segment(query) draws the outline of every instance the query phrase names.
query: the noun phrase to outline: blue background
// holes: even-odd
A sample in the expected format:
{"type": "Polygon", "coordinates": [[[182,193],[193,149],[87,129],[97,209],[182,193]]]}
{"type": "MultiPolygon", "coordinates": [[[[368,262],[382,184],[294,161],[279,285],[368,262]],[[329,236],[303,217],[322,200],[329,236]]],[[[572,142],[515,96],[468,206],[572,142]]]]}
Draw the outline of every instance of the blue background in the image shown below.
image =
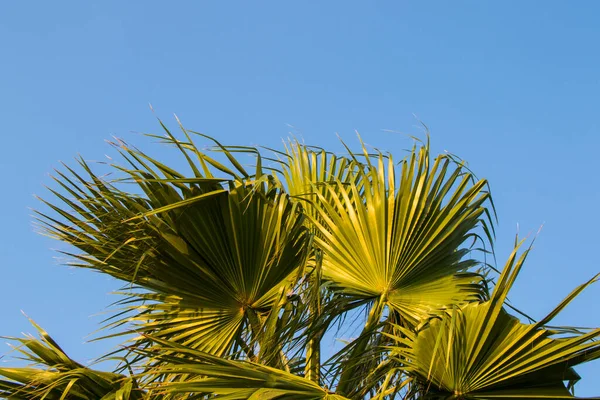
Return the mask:
{"type": "MultiPolygon", "coordinates": [[[[497,255],[500,266],[506,259],[519,223],[520,234],[534,236],[541,224],[545,224],[533,252],[510,297],[516,305],[540,319],[572,289],[599,271],[597,259],[600,191],[597,164],[600,96],[599,1],[492,2],[394,1],[263,2],[147,1],[62,2],[25,1],[0,4],[0,170],[4,176],[0,190],[0,281],[0,334],[15,336],[32,330],[20,309],[44,326],[73,357],[86,362],[117,343],[84,343],[85,336],[97,328],[101,317],[89,317],[116,299],[107,293],[120,285],[105,276],[60,266],[52,259],[59,244],[34,233],[29,207],[40,208],[33,194],[47,195],[48,175],[62,160],[72,164],[77,153],[92,161],[113,153],[103,141],[114,134],[160,155],[163,148],[134,133],[160,131],[147,103],[173,128],[175,112],[187,127],[210,134],[229,144],[260,144],[276,148],[291,131],[311,143],[340,151],[335,132],[356,146],[355,129],[368,144],[400,154],[412,142],[404,136],[385,129],[423,136],[420,120],[430,127],[434,151],[448,150],[463,157],[477,174],[490,180],[499,216],[497,255]]],[[[571,305],[555,323],[600,327],[599,286],[593,286],[571,305]]],[[[593,395],[600,362],[579,369],[585,380],[578,385],[578,395],[593,395]]]]}

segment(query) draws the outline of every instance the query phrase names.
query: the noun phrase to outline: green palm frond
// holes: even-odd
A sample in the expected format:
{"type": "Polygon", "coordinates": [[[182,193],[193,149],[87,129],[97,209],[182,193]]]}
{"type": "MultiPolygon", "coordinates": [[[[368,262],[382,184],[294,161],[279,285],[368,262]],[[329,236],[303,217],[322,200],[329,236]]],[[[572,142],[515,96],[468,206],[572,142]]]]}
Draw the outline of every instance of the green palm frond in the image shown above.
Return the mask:
{"type": "Polygon", "coordinates": [[[170,342],[155,339],[154,342],[158,345],[158,353],[153,348],[148,351],[149,356],[153,355],[159,359],[160,367],[154,369],[150,375],[150,393],[160,395],[165,399],[179,398],[180,395],[214,395],[220,399],[253,399],[342,400],[346,398],[334,394],[310,380],[282,370],[251,362],[235,360],[228,360],[170,342]],[[171,351],[166,356],[163,351],[165,347],[170,347],[171,351]]]}
{"type": "Polygon", "coordinates": [[[507,312],[503,306],[508,292],[521,268],[529,250],[517,258],[518,245],[508,261],[490,299],[485,302],[458,306],[443,316],[432,320],[427,327],[415,334],[399,327],[405,335],[396,337],[398,345],[392,350],[409,372],[417,377],[423,398],[490,399],[509,399],[520,398],[543,399],[547,398],[564,399],[575,398],[569,390],[579,378],[573,367],[584,362],[600,358],[600,329],[568,334],[566,329],[558,330],[546,326],[559,312],[585,288],[599,279],[600,274],[577,288],[546,317],[536,323],[524,324],[507,312]]]}
{"type": "MultiPolygon", "coordinates": [[[[65,208],[49,204],[64,220],[42,214],[41,218],[49,234],[83,251],[78,254],[68,254],[77,260],[76,265],[111,275],[143,289],[130,291],[127,304],[132,313],[114,324],[133,322],[136,331],[180,342],[213,354],[226,354],[241,337],[240,330],[245,326],[258,329],[262,320],[282,293],[290,290],[304,265],[308,251],[306,230],[298,204],[291,202],[286,194],[268,185],[264,176],[249,177],[238,162],[230,168],[200,152],[187,135],[188,141],[178,141],[168,131],[165,140],[179,148],[189,164],[194,176],[186,177],[143,153],[120,142],[121,153],[129,163],[129,167],[112,165],[124,178],[110,182],[96,175],[87,163],[80,161],[90,179],[85,179],[69,168],[70,176],[60,172],[57,181],[73,200],[55,191],[65,208]],[[216,178],[211,169],[222,172],[227,178],[216,178]],[[131,183],[136,186],[124,192],[125,185],[131,183]]],[[[233,156],[223,149],[231,162],[233,156]]]]}
{"type": "Polygon", "coordinates": [[[34,366],[19,368],[0,368],[0,397],[30,400],[227,399],[457,399],[573,398],[573,387],[579,377],[572,367],[600,357],[600,330],[552,327],[550,321],[597,276],[578,288],[540,322],[525,324],[512,315],[505,299],[529,250],[519,258],[517,246],[490,295],[487,253],[493,253],[494,209],[487,181],[477,179],[464,163],[448,153],[431,158],[429,142],[418,142],[399,164],[389,154],[366,150],[341,156],[292,140],[270,158],[262,148],[225,145],[211,137],[182,128],[182,138],[177,138],[161,123],[166,135],[147,135],[175,149],[185,167],[172,168],[120,140],[113,143],[123,161],[92,166],[81,158],[77,169],[66,166],[55,176],[54,200],[46,202],[49,211],[37,215],[44,232],[70,246],[63,251],[71,265],[103,273],[122,281],[116,310],[103,323],[105,337],[127,337],[128,343],[101,359],[122,361],[113,372],[97,371],[72,361],[41,328],[41,339],[17,339],[18,349],[34,366]],[[362,331],[326,360],[333,350],[324,347],[329,339],[364,324],[362,331]],[[247,169],[237,156],[251,155],[256,165],[247,169]],[[193,141],[198,138],[210,143],[203,151],[193,141]]]}
{"type": "Polygon", "coordinates": [[[126,400],[143,399],[144,393],[138,389],[138,384],[135,378],[109,372],[93,370],[78,363],[69,358],[53,339],[42,329],[31,321],[41,335],[39,340],[30,335],[23,338],[10,338],[19,345],[15,349],[22,354],[23,358],[33,364],[31,367],[11,368],[0,368],[0,381],[0,397],[4,398],[30,400],[126,400]]]}

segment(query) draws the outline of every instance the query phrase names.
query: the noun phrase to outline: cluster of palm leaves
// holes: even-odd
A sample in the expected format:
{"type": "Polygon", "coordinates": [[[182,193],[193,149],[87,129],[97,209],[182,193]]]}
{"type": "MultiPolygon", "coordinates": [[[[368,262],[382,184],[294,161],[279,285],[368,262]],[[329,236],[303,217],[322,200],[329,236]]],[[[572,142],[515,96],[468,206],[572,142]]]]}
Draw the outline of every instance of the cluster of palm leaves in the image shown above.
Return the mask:
{"type": "Polygon", "coordinates": [[[14,339],[16,347],[32,365],[25,368],[0,368],[0,397],[19,399],[361,399],[563,399],[574,398],[574,385],[579,377],[572,367],[600,356],[600,330],[551,327],[551,320],[596,277],[580,286],[543,320],[524,324],[505,300],[529,250],[519,251],[520,241],[499,276],[485,258],[493,250],[494,212],[487,181],[477,179],[461,161],[447,153],[432,158],[428,142],[419,142],[397,163],[391,155],[367,148],[341,156],[290,139],[282,150],[223,145],[210,137],[182,128],[179,139],[162,124],[165,135],[149,135],[176,148],[188,170],[181,173],[119,140],[113,144],[123,156],[123,163],[108,165],[114,175],[101,175],[81,158],[78,169],[66,166],[56,176],[55,201],[46,202],[49,211],[38,215],[46,233],[70,245],[69,264],[107,274],[123,282],[115,313],[104,323],[108,337],[123,336],[124,346],[105,357],[122,360],[111,372],[98,371],[75,362],[37,325],[41,338],[14,339]],[[253,155],[252,168],[242,166],[241,155],[253,155]],[[211,145],[202,151],[193,140],[208,141],[211,145]],[[352,336],[333,345],[332,338],[344,334],[352,336]],[[348,326],[361,326],[349,333],[348,326]]]}

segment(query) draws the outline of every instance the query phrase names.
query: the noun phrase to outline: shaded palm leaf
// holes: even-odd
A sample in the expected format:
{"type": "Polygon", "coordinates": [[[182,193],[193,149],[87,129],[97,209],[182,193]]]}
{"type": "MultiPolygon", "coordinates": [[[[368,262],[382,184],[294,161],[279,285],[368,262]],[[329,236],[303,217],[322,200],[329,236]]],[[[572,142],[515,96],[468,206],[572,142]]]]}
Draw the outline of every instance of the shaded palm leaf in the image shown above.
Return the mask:
{"type": "Polygon", "coordinates": [[[264,176],[252,181],[237,162],[232,170],[199,151],[187,135],[188,141],[178,141],[168,131],[165,140],[178,147],[189,163],[194,176],[186,177],[137,150],[120,143],[122,153],[131,166],[127,168],[112,164],[112,169],[125,174],[125,179],[109,182],[97,176],[85,162],[80,162],[90,179],[85,179],[69,168],[71,176],[61,173],[57,181],[72,198],[54,192],[68,209],[49,204],[63,219],[42,215],[42,221],[51,235],[82,250],[81,254],[69,254],[77,260],[73,265],[97,270],[140,287],[145,291],[131,291],[126,303],[134,314],[116,322],[113,326],[133,321],[136,330],[177,341],[214,354],[226,354],[236,340],[241,340],[240,330],[244,327],[259,329],[264,313],[268,313],[276,300],[294,284],[294,279],[304,265],[307,252],[307,237],[300,210],[285,194],[264,184],[264,176]],[[226,179],[215,178],[210,167],[225,173],[226,179]],[[125,191],[121,188],[129,181],[138,187],[125,191]],[[235,171],[241,171],[241,178],[235,171]]]}
{"type": "Polygon", "coordinates": [[[344,397],[333,394],[310,380],[289,373],[281,370],[250,362],[227,360],[169,342],[155,339],[155,343],[160,346],[156,349],[151,349],[148,353],[158,358],[161,366],[153,370],[151,375],[150,393],[162,395],[166,399],[177,398],[197,394],[205,395],[212,394],[221,399],[268,399],[313,400],[323,399],[328,400],[343,400],[344,397]],[[164,355],[164,347],[170,347],[169,355],[164,355]],[[174,379],[172,375],[181,376],[181,379],[174,379]],[[162,379],[166,374],[170,379],[162,379]]]}

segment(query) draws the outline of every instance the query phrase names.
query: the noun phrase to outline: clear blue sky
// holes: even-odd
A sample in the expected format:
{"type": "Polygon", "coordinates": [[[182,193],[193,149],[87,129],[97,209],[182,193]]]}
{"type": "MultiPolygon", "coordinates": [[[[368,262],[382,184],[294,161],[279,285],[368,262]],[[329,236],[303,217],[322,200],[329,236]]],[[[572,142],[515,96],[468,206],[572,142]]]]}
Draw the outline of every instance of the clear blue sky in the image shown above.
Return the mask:
{"type": "MultiPolygon", "coordinates": [[[[119,285],[103,276],[56,265],[51,248],[58,245],[33,233],[29,208],[40,206],[32,194],[44,194],[50,170],[80,153],[88,159],[101,159],[110,149],[103,141],[115,134],[137,144],[146,140],[130,132],[159,131],[148,103],[171,125],[173,112],[189,127],[216,136],[226,143],[277,146],[293,127],[309,143],[338,149],[336,131],[351,143],[357,129],[367,143],[398,153],[411,143],[402,136],[383,132],[387,129],[420,134],[414,114],[431,128],[433,148],[455,152],[467,160],[478,175],[490,179],[500,220],[497,245],[499,263],[508,255],[518,222],[522,235],[546,225],[511,297],[517,306],[540,318],[573,288],[600,270],[597,257],[600,193],[598,171],[600,88],[600,3],[596,1],[492,2],[343,1],[311,2],[106,1],[4,2],[0,5],[0,61],[1,170],[4,177],[0,199],[0,259],[2,286],[0,293],[0,335],[15,335],[32,330],[20,312],[21,308],[54,335],[74,357],[84,361],[99,355],[108,344],[83,344],[86,335],[95,329],[101,318],[89,316],[104,309],[114,298],[106,294],[119,285]]],[[[594,286],[569,308],[557,322],[568,324],[600,326],[600,286],[594,286]]],[[[579,385],[579,394],[592,394],[600,369],[600,363],[579,370],[588,381],[579,385]]]]}

